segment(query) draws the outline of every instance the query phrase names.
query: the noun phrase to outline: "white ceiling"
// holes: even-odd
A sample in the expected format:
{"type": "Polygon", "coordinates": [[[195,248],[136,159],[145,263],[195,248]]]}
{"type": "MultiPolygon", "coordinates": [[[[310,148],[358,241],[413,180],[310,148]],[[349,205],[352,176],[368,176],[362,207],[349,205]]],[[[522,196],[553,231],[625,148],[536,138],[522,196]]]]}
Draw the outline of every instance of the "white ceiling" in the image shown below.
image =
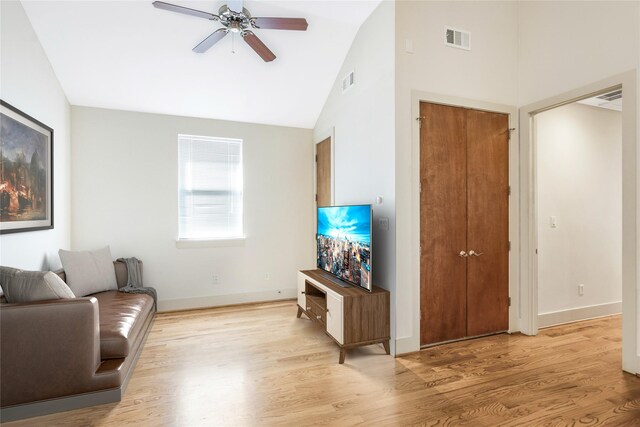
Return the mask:
{"type": "MultiPolygon", "coordinates": [[[[278,56],[275,61],[266,64],[240,37],[235,37],[235,55],[232,51],[232,37],[228,36],[204,54],[193,53],[191,49],[221,25],[201,18],[192,17],[153,8],[152,1],[22,1],[23,6],[71,104],[77,105],[309,128],[314,126],[348,50],[359,27],[376,7],[381,0],[337,1],[287,1],[245,0],[245,6],[253,16],[305,17],[309,24],[307,32],[270,30],[255,30],[256,35],[278,56]]],[[[225,1],[164,0],[183,6],[215,13],[225,1]]]]}

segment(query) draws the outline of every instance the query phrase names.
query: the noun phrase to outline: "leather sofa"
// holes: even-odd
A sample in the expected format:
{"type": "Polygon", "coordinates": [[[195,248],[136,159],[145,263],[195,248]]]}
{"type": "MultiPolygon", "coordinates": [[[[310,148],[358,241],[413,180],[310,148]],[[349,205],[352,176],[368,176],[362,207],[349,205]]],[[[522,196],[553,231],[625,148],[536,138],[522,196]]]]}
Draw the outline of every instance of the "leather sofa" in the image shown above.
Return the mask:
{"type": "MultiPolygon", "coordinates": [[[[144,294],[132,294],[115,291],[107,291],[84,297],[26,303],[0,304],[0,420],[7,421],[117,401],[121,399],[155,315],[152,298],[144,294]]],[[[124,262],[114,262],[118,287],[125,287],[127,280],[127,268],[124,262]]],[[[64,271],[58,271],[58,275],[65,281],[64,271]]]]}

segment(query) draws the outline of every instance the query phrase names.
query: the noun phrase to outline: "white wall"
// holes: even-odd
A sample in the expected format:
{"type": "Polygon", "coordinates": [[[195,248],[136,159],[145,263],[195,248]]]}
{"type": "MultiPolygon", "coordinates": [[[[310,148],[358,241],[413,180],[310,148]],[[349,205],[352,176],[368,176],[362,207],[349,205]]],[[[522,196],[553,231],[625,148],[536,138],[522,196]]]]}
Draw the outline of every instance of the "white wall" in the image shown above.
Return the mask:
{"type": "Polygon", "coordinates": [[[77,250],[93,249],[109,244],[114,258],[136,256],[145,262],[145,284],[157,288],[162,310],[294,297],[297,271],[303,268],[313,268],[315,259],[313,225],[313,150],[311,130],[80,107],[72,107],[72,249],[77,250]],[[179,133],[244,139],[244,185],[245,241],[240,246],[177,249],[178,217],[178,154],[177,137],[179,133]],[[218,275],[218,284],[214,284],[213,275],[218,275]],[[265,273],[270,273],[270,279],[265,281],[265,273]]]}
{"type": "Polygon", "coordinates": [[[54,129],[54,229],[39,231],[0,235],[0,265],[35,270],[60,268],[60,263],[57,252],[61,248],[68,249],[70,238],[69,206],[70,198],[69,152],[70,148],[70,108],[64,93],[19,1],[1,1],[0,6],[0,98],[17,108],[54,129]]]}
{"type": "Polygon", "coordinates": [[[394,28],[393,24],[394,6],[393,2],[382,2],[361,27],[347,55],[314,129],[314,141],[319,142],[334,130],[334,163],[335,204],[373,204],[374,214],[372,253],[373,284],[391,291],[391,352],[395,353],[395,239],[395,185],[394,144],[395,140],[394,49],[394,28]],[[353,70],[355,85],[343,94],[341,88],[342,78],[353,70]],[[389,230],[379,229],[378,218],[389,218],[389,230]],[[375,205],[376,196],[383,196],[383,205],[375,205]]]}
{"type": "Polygon", "coordinates": [[[608,1],[578,1],[574,2],[556,1],[548,2],[530,1],[519,3],[518,10],[519,39],[518,72],[518,95],[519,105],[527,105],[638,67],[639,23],[639,1],[624,2],[608,1]]]}
{"type": "Polygon", "coordinates": [[[538,268],[538,311],[546,319],[550,313],[612,303],[619,308],[622,295],[622,202],[621,171],[622,125],[620,112],[573,103],[540,113],[535,116],[535,128],[537,156],[538,268]],[[584,284],[584,296],[579,296],[578,284],[584,284]],[[556,228],[551,227],[551,216],[556,217],[556,228]]]}
{"type": "Polygon", "coordinates": [[[412,139],[419,130],[411,109],[412,91],[426,92],[479,101],[516,106],[517,97],[517,5],[513,2],[439,2],[397,1],[396,6],[396,195],[397,286],[396,309],[398,314],[396,330],[401,353],[419,350],[420,314],[419,253],[419,195],[418,191],[419,171],[415,161],[417,153],[412,150],[412,139]],[[471,32],[471,52],[444,46],[444,26],[450,26],[471,32]],[[407,40],[413,45],[413,54],[405,51],[407,40]]]}

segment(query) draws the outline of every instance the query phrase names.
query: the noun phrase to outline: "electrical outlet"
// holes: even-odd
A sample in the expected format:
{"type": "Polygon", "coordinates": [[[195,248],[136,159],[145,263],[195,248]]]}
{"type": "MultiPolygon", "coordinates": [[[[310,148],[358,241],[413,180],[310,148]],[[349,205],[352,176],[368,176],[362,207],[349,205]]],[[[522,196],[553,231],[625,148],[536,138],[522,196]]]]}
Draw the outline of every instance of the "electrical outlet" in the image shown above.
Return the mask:
{"type": "Polygon", "coordinates": [[[265,273],[264,278],[264,280],[268,280],[266,281],[270,280],[270,273],[266,272],[268,273],[265,273]]]}
{"type": "Polygon", "coordinates": [[[584,284],[579,284],[578,287],[578,292],[580,296],[583,296],[584,294],[584,284]]]}
{"type": "Polygon", "coordinates": [[[219,279],[218,275],[215,275],[215,273],[212,277],[212,283],[213,285],[217,285],[219,283],[219,279]]]}

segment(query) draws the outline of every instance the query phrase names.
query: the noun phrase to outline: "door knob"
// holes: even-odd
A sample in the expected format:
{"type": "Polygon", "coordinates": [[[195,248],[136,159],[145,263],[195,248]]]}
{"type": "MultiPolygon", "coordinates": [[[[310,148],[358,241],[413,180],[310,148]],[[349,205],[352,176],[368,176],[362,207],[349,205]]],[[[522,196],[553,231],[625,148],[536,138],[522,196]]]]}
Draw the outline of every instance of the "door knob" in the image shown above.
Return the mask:
{"type": "Polygon", "coordinates": [[[459,251],[461,252],[457,255],[460,257],[466,257],[469,255],[464,251],[459,251]]]}
{"type": "Polygon", "coordinates": [[[470,250],[469,252],[469,256],[474,256],[478,257],[484,254],[482,253],[478,253],[473,250],[470,250]]]}

